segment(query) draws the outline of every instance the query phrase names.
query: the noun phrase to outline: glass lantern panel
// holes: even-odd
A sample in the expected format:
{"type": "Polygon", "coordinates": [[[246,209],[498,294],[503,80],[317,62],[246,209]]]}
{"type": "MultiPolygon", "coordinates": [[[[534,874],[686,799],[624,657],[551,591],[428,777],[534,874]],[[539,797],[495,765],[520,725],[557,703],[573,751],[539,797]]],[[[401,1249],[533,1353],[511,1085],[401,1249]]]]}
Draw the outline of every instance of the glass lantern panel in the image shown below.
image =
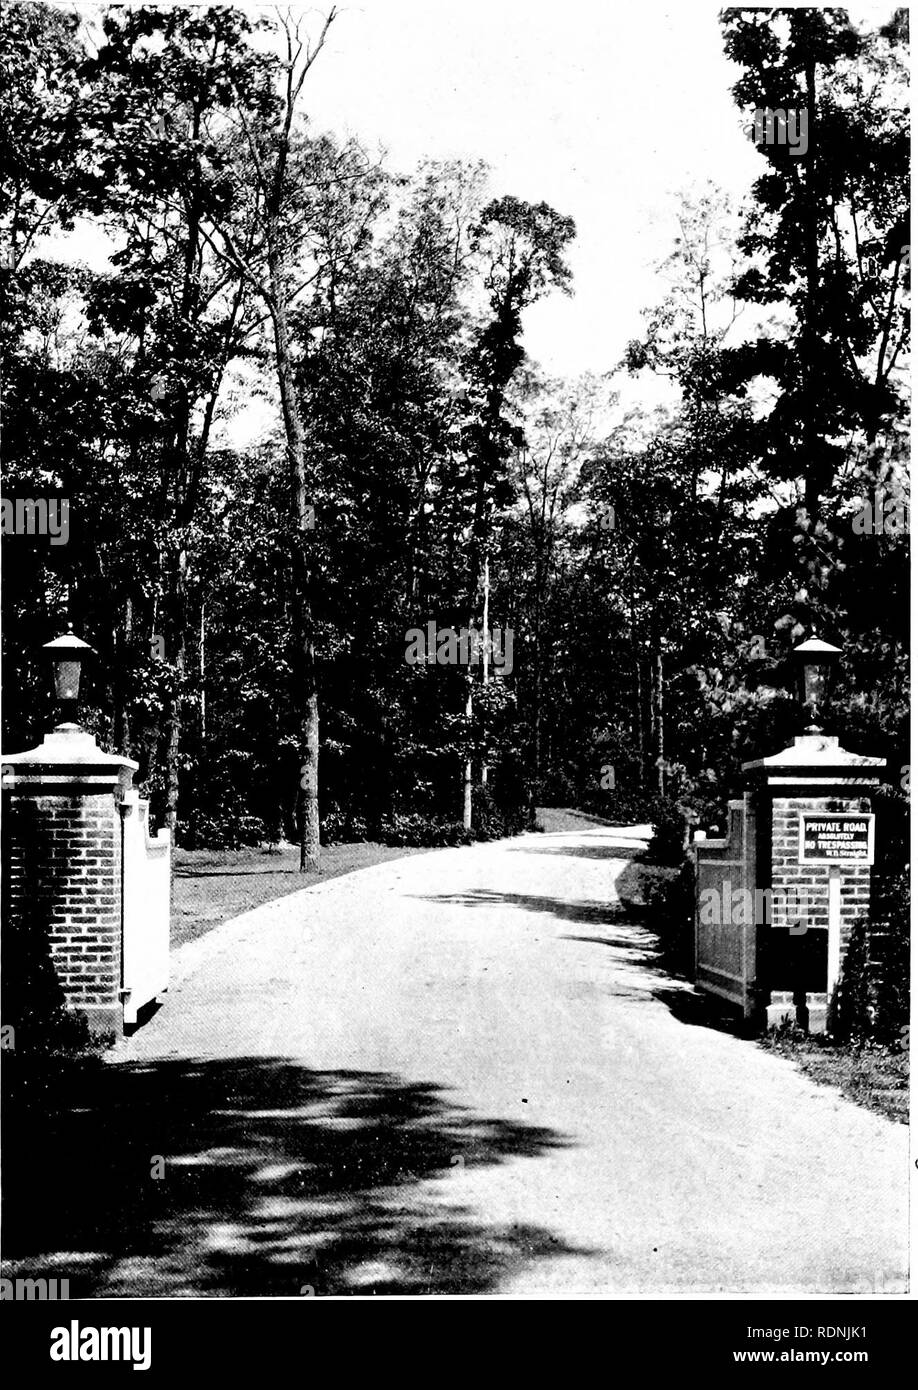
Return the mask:
{"type": "Polygon", "coordinates": [[[79,661],[57,661],[55,665],[55,685],[58,700],[76,700],[78,696],[81,664],[79,661]]]}
{"type": "Polygon", "coordinates": [[[819,706],[824,702],[828,681],[828,666],[822,665],[808,664],[805,669],[805,692],[807,704],[819,706]]]}

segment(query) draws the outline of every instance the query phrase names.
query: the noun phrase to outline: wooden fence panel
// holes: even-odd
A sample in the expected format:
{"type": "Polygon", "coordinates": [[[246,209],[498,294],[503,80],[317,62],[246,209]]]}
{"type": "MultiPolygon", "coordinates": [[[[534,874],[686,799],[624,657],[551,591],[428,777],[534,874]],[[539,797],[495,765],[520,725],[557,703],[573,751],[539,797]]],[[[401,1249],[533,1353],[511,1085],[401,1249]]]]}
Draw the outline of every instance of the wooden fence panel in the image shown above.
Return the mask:
{"type": "Polygon", "coordinates": [[[126,794],[121,804],[122,822],[122,991],[124,1023],[136,1024],[139,1009],[167,989],[169,978],[169,941],[171,888],[170,837],[167,829],[155,837],[149,836],[148,801],[140,799],[136,790],[126,794]]]}

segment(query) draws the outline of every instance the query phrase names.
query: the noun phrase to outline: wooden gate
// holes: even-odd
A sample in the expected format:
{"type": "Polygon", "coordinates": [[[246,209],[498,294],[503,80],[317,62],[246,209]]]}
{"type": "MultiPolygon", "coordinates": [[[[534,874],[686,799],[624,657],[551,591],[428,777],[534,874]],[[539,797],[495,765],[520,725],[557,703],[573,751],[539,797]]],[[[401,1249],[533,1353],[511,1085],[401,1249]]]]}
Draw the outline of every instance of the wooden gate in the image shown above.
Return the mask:
{"type": "Polygon", "coordinates": [[[698,988],[718,996],[739,1007],[746,1018],[753,1013],[756,964],[756,918],[760,913],[761,894],[756,895],[755,822],[750,796],[729,802],[729,830],[725,839],[696,840],[692,846],[696,863],[695,941],[695,980],[698,988]]]}

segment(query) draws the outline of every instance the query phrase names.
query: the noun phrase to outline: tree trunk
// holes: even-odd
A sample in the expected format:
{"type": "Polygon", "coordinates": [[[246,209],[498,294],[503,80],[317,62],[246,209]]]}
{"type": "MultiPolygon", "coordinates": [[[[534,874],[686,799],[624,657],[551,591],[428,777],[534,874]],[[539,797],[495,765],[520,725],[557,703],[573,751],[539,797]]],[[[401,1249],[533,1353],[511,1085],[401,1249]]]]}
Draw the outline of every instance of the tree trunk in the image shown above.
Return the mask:
{"type": "MultiPolygon", "coordinates": [[[[476,603],[478,591],[482,582],[482,572],[485,494],[485,483],[480,467],[477,482],[475,510],[471,530],[471,551],[467,600],[467,622],[470,644],[473,639],[472,635],[476,629],[476,603]]],[[[472,824],[472,791],[473,771],[472,762],[469,757],[463,764],[463,781],[462,820],[465,829],[470,829],[472,824]]],[[[470,650],[470,663],[466,671],[467,692],[465,709],[466,719],[471,719],[473,712],[473,682],[470,650]]]]}
{"type": "Polygon", "coordinates": [[[116,697],[114,750],[132,757],[132,745],[128,706],[130,692],[129,685],[129,673],[133,652],[133,610],[131,598],[127,596],[125,603],[123,622],[121,631],[119,668],[117,672],[115,687],[116,697]]]}
{"type": "Polygon", "coordinates": [[[644,698],[640,651],[636,649],[634,658],[635,680],[635,694],[634,721],[635,739],[637,747],[640,783],[642,791],[646,785],[646,761],[644,731],[644,698]]]}
{"type": "Polygon", "coordinates": [[[663,664],[662,653],[658,645],[654,661],[653,684],[654,741],[656,754],[657,788],[661,797],[665,794],[664,762],[664,729],[663,664]]]}
{"type": "MultiPolygon", "coordinates": [[[[489,657],[490,653],[489,636],[489,586],[490,582],[489,563],[489,558],[486,550],[483,562],[483,596],[482,619],[482,685],[487,687],[489,679],[489,657]]],[[[483,786],[487,784],[488,774],[487,757],[483,757],[481,766],[480,781],[483,786]]]]}
{"type": "Polygon", "coordinates": [[[808,57],[805,68],[808,116],[808,150],[804,178],[805,213],[804,222],[806,282],[805,319],[802,336],[803,365],[808,387],[805,398],[804,453],[803,463],[805,471],[804,496],[806,510],[813,523],[817,519],[822,486],[822,466],[818,451],[820,433],[817,412],[816,354],[819,350],[817,330],[819,275],[819,233],[815,181],[817,147],[816,70],[815,59],[808,57]]]}
{"type": "Polygon", "coordinates": [[[206,740],[206,703],[205,680],[205,603],[202,597],[200,612],[199,661],[199,673],[200,727],[200,734],[202,757],[206,740]]]}
{"type": "MultiPolygon", "coordinates": [[[[274,334],[277,372],[286,437],[292,496],[293,560],[293,597],[292,608],[296,679],[301,699],[300,736],[300,872],[318,872],[320,865],[320,823],[318,785],[319,721],[308,553],[308,519],[305,458],[305,439],[292,359],[287,314],[287,279],[285,268],[277,255],[272,255],[269,263],[271,286],[271,315],[274,334]]],[[[269,233],[269,243],[276,244],[277,236],[269,233]]]]}
{"type": "Polygon", "coordinates": [[[534,627],[535,666],[534,675],[534,685],[533,750],[534,772],[537,785],[541,785],[542,752],[541,748],[543,685],[542,609],[543,605],[543,567],[542,540],[540,536],[537,543],[534,627]]]}
{"type": "MultiPolygon", "coordinates": [[[[462,822],[465,829],[470,830],[472,826],[472,791],[473,771],[472,762],[470,758],[464,763],[463,776],[463,797],[462,822]]],[[[465,712],[467,718],[471,719],[473,712],[472,677],[470,668],[467,675],[467,694],[465,712]]]]}
{"type": "Polygon", "coordinates": [[[178,819],[178,803],[180,790],[179,751],[182,723],[182,701],[186,664],[185,617],[187,566],[187,549],[181,542],[175,555],[169,595],[168,640],[172,656],[175,686],[168,719],[165,755],[166,808],[165,823],[174,837],[178,819]]]}

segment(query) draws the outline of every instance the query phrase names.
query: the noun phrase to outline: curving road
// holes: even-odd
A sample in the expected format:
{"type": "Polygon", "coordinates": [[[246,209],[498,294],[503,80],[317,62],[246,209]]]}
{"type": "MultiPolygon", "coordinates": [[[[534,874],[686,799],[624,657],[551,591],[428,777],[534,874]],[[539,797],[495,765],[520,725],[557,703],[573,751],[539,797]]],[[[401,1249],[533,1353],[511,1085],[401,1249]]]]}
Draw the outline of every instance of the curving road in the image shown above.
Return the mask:
{"type": "Polygon", "coordinates": [[[161,1155],[166,1172],[139,1197],[116,1164],[99,1199],[109,1205],[85,1267],[96,1293],[200,1294],[692,1292],[896,1291],[904,1287],[908,1133],[803,1077],[790,1062],[700,1022],[692,991],[660,970],[651,941],[623,906],[635,893],[640,831],[594,828],[442,851],[377,866],[259,907],[176,953],[174,985],[157,1016],[112,1054],[103,1106],[133,1156],[161,1155]]]}

